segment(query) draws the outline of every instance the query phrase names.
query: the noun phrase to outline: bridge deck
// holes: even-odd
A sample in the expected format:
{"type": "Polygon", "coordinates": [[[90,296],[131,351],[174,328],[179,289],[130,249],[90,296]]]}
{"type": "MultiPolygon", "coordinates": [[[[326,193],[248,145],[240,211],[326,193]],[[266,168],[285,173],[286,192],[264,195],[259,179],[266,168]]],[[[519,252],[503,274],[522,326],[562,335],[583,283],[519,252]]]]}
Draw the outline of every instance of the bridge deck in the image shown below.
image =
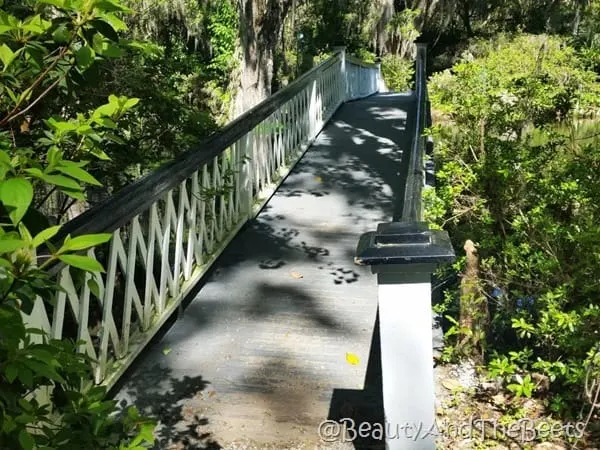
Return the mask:
{"type": "MultiPolygon", "coordinates": [[[[394,198],[403,183],[399,174],[405,171],[410,142],[413,96],[394,94],[383,94],[343,105],[255,221],[241,231],[216,264],[215,270],[171,328],[145,351],[120,385],[116,398],[132,402],[161,419],[158,448],[226,448],[236,442],[251,442],[255,448],[313,448],[318,440],[317,425],[337,407],[332,393],[363,390],[377,307],[377,281],[368,268],[353,265],[353,256],[360,233],[373,230],[378,222],[392,220],[394,198]],[[356,354],[360,361],[357,365],[348,364],[345,353],[356,354]]],[[[358,407],[350,401],[340,415],[349,416],[358,407]]]]}

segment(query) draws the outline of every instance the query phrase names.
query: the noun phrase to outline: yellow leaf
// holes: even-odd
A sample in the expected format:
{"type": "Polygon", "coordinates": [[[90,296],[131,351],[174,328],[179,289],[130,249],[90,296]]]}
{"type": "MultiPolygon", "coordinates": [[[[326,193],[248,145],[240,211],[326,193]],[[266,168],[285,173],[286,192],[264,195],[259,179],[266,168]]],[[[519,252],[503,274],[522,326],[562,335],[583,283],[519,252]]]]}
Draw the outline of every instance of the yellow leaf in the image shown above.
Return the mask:
{"type": "Polygon", "coordinates": [[[457,380],[453,379],[448,379],[441,382],[442,386],[443,386],[450,391],[453,391],[461,387],[461,385],[457,380]]]}
{"type": "Polygon", "coordinates": [[[171,351],[171,349],[169,348],[164,348],[162,351],[164,355],[168,355],[171,351]]]}
{"type": "Polygon", "coordinates": [[[323,182],[322,181],[322,178],[318,176],[316,178],[315,176],[315,181],[319,183],[323,182]]]}
{"type": "Polygon", "coordinates": [[[358,356],[352,353],[348,353],[350,352],[346,353],[346,360],[349,364],[354,365],[358,365],[360,361],[358,356]]]}
{"type": "Polygon", "coordinates": [[[299,279],[303,278],[303,275],[295,271],[291,271],[290,274],[291,277],[295,279],[299,279]]]}

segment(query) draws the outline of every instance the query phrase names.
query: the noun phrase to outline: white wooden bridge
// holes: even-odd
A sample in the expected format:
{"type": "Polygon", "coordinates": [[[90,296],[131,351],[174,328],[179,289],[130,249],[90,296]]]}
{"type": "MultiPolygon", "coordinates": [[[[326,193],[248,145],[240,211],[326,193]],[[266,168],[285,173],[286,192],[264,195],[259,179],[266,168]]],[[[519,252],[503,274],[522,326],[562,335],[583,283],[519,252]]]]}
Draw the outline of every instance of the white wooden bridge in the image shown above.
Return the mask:
{"type": "MultiPolygon", "coordinates": [[[[104,264],[107,273],[84,274],[64,266],[53,269],[64,289],[51,304],[40,299],[28,321],[58,339],[77,339],[85,342],[81,349],[94,359],[94,383],[107,385],[120,401],[133,403],[160,419],[157,448],[223,448],[245,441],[252,448],[326,448],[317,428],[323,420],[347,417],[381,423],[385,396],[385,420],[431,420],[433,410],[430,291],[429,277],[434,263],[453,257],[443,235],[433,234],[420,225],[420,199],[424,178],[424,139],[421,134],[428,118],[423,47],[418,52],[415,91],[406,93],[382,93],[379,66],[360,62],[340,51],[188,153],[66,224],[62,235],[112,232],[111,242],[88,252],[104,264]],[[375,230],[379,224],[394,221],[401,228],[375,230]],[[366,265],[386,268],[375,277],[366,265]],[[375,324],[379,306],[382,342],[375,324]],[[406,268],[413,273],[407,281],[406,268]]],[[[433,448],[431,439],[416,443],[388,442],[389,448],[433,448]]],[[[368,438],[361,445],[384,445],[368,438]]]]}

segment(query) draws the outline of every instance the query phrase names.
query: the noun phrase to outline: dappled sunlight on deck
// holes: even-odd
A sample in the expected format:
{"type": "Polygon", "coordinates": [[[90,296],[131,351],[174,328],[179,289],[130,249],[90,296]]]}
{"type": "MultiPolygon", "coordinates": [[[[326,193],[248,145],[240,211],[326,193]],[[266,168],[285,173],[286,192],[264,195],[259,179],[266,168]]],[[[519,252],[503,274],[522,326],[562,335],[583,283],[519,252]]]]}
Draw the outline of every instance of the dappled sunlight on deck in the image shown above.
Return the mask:
{"type": "Polygon", "coordinates": [[[374,223],[388,220],[394,209],[393,198],[398,195],[410,145],[410,133],[398,131],[399,126],[410,130],[410,117],[414,102],[412,96],[382,95],[346,104],[341,108],[256,219],[235,238],[216,263],[211,275],[171,329],[149,348],[127,376],[117,395],[120,400],[132,401],[160,417],[165,429],[158,434],[163,449],[171,440],[189,442],[188,448],[217,448],[243,436],[256,443],[282,445],[286,442],[318,442],[317,425],[331,413],[333,390],[363,390],[377,307],[377,286],[368,268],[354,265],[353,258],[358,235],[373,228],[374,223]],[[347,351],[356,354],[361,362],[351,366],[346,360],[347,351]],[[166,400],[164,407],[156,408],[162,399],[166,400]],[[188,385],[178,389],[186,379],[188,385]]]}

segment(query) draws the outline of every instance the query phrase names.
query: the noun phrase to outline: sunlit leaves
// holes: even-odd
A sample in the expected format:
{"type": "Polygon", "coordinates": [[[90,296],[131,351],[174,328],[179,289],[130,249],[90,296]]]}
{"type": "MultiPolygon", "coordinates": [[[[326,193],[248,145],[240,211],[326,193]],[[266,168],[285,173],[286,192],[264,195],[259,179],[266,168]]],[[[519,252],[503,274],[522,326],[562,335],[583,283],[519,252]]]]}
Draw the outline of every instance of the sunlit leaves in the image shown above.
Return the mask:
{"type": "Polygon", "coordinates": [[[19,249],[25,247],[26,243],[23,239],[13,239],[9,238],[5,239],[3,235],[0,239],[0,254],[11,253],[19,249]]]}
{"type": "Polygon", "coordinates": [[[87,271],[94,272],[104,272],[102,265],[94,259],[86,256],[78,255],[67,254],[59,256],[59,260],[73,267],[87,271]]]}
{"type": "Polygon", "coordinates": [[[32,243],[33,247],[37,247],[41,245],[45,242],[51,239],[57,234],[61,227],[62,226],[58,225],[43,230],[39,233],[33,238],[32,243]]]}
{"type": "Polygon", "coordinates": [[[103,233],[101,234],[97,234],[80,236],[73,238],[67,237],[63,245],[57,253],[60,254],[64,253],[68,251],[75,251],[87,249],[108,242],[113,235],[109,233],[103,233]]]}
{"type": "Polygon", "coordinates": [[[23,178],[11,178],[0,183],[0,200],[7,211],[12,223],[16,225],[21,221],[33,199],[33,189],[30,182],[23,178]]]}
{"type": "Polygon", "coordinates": [[[597,133],[598,125],[577,119],[578,115],[598,107],[596,75],[584,69],[574,49],[556,37],[517,35],[514,40],[501,39],[478,46],[476,56],[466,57],[450,71],[434,76],[429,86],[434,108],[444,113],[445,123],[436,129],[436,197],[428,199],[431,219],[448,228],[455,240],[476,239],[480,245],[480,277],[492,308],[490,346],[503,353],[489,363],[490,373],[502,376],[507,386],[517,397],[535,395],[535,384],[526,374],[534,369],[544,374],[561,389],[561,407],[576,405],[584,374],[581,369],[590,357],[587,352],[596,345],[599,314],[595,311],[597,280],[600,275],[600,211],[597,200],[600,188],[596,181],[600,158],[597,145],[584,145],[585,137],[597,133]]]}

